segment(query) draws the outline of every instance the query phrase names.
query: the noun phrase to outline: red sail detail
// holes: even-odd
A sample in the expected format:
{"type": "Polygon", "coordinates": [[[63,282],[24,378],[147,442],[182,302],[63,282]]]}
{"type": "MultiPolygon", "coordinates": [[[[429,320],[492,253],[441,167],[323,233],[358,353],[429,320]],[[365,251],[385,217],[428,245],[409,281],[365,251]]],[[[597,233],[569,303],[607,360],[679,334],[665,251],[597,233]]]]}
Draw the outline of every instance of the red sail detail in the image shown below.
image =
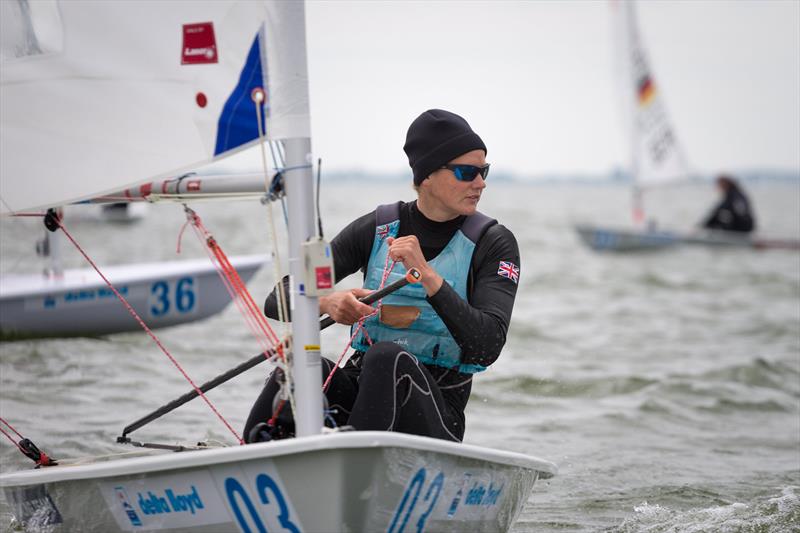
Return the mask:
{"type": "Polygon", "coordinates": [[[196,64],[201,64],[218,63],[218,57],[216,41],[212,22],[188,24],[183,25],[183,39],[181,53],[181,64],[185,65],[196,64]]]}

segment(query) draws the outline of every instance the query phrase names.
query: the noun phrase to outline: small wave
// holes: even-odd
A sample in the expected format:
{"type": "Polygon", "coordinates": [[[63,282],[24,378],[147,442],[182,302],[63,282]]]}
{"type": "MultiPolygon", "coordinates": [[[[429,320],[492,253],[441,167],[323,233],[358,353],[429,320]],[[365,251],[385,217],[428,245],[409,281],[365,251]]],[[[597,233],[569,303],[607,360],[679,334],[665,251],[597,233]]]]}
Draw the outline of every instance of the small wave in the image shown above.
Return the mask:
{"type": "Polygon", "coordinates": [[[734,411],[780,412],[792,412],[795,408],[794,403],[781,403],[775,400],[753,401],[743,401],[725,398],[721,398],[714,402],[713,406],[704,407],[702,406],[698,408],[713,413],[726,413],[734,411]]]}
{"type": "Polygon", "coordinates": [[[662,273],[650,272],[646,272],[635,278],[633,282],[643,287],[674,290],[691,291],[707,291],[712,288],[706,279],[695,279],[684,276],[676,275],[669,276],[662,273]]]}
{"type": "Polygon", "coordinates": [[[750,503],[735,503],[699,509],[685,510],[672,509],[658,504],[643,503],[634,507],[634,516],[628,517],[619,525],[607,530],[614,533],[643,532],[657,533],[700,532],[763,532],[782,533],[797,532],[800,521],[800,498],[797,486],[790,486],[783,489],[781,495],[750,503]]]}
{"type": "Polygon", "coordinates": [[[732,366],[708,372],[701,376],[709,381],[731,381],[748,385],[780,390],[796,395],[800,394],[800,372],[797,367],[781,362],[772,362],[762,358],[756,358],[750,363],[732,366]]]}
{"type": "Polygon", "coordinates": [[[606,377],[594,379],[568,380],[541,379],[526,376],[498,379],[491,382],[491,386],[502,390],[530,395],[556,397],[589,397],[593,398],[632,393],[638,391],[655,383],[655,381],[635,376],[623,377],[606,377]]]}

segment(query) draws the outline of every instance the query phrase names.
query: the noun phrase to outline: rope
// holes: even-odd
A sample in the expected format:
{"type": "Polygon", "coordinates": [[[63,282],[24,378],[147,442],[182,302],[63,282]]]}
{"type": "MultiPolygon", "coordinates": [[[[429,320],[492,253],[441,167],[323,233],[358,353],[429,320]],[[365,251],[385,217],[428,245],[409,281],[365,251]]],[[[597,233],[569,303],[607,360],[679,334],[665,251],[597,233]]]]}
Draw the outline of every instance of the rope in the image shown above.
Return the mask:
{"type": "Polygon", "coordinates": [[[22,451],[22,449],[20,445],[14,440],[12,436],[7,433],[6,431],[1,428],[0,427],[0,432],[2,432],[9,440],[9,441],[22,451]]]}
{"type": "Polygon", "coordinates": [[[199,215],[188,207],[184,206],[187,216],[187,223],[191,225],[198,239],[202,242],[226,289],[242,314],[247,324],[254,336],[262,345],[265,352],[275,347],[281,359],[285,359],[282,344],[258,306],[253,299],[245,284],[232,264],[220,246],[204,225],[199,215]]]}
{"type": "MultiPolygon", "coordinates": [[[[272,202],[267,202],[269,232],[273,251],[273,273],[278,293],[278,319],[283,325],[283,337],[288,339],[288,324],[285,320],[287,307],[287,300],[284,289],[283,278],[280,271],[281,267],[277,236],[272,206],[272,202]]],[[[270,191],[270,183],[264,143],[268,142],[265,138],[265,134],[262,121],[262,105],[266,99],[266,94],[263,89],[257,88],[250,94],[255,106],[262,166],[265,184],[265,191],[270,191]]],[[[289,391],[289,399],[293,412],[297,412],[293,392],[293,382],[292,369],[284,356],[282,360],[285,382],[289,391]]],[[[270,149],[273,155],[273,163],[277,163],[271,142],[270,149]]],[[[279,144],[276,148],[280,156],[280,148],[279,144]]]]}
{"type": "Polygon", "coordinates": [[[36,463],[37,467],[44,466],[53,466],[57,464],[56,460],[51,459],[48,455],[40,450],[36,446],[31,440],[26,438],[22,435],[9,423],[4,419],[0,417],[0,421],[4,424],[21,439],[17,442],[11,435],[0,427],[0,431],[19,449],[19,451],[36,463]]]}
{"type": "Polygon", "coordinates": [[[244,444],[243,440],[200,389],[185,371],[178,362],[161,342],[124,297],[103,274],[92,260],[67,230],[61,221],[57,220],[58,225],[75,247],[93,268],[122,303],[128,311],[179,371],[206,403],[212,411],[235,437],[240,444],[244,444]]]}
{"type": "MultiPolygon", "coordinates": [[[[191,220],[187,217],[187,221],[183,224],[180,231],[179,232],[177,240],[176,250],[176,254],[180,254],[181,252],[181,246],[182,238],[186,228],[190,224],[191,220]]],[[[185,203],[183,208],[188,209],[185,205],[185,203]]]]}
{"type": "MultiPolygon", "coordinates": [[[[4,419],[0,417],[0,421],[4,424],[15,433],[18,437],[23,438],[24,438],[13,426],[4,419]]],[[[2,431],[4,435],[6,435],[10,440],[16,444],[11,436],[7,433],[0,427],[0,431],[2,431]]]]}
{"type": "Polygon", "coordinates": [[[322,388],[324,394],[327,390],[334,374],[339,367],[351,344],[359,332],[363,330],[369,344],[373,345],[364,327],[365,320],[376,315],[380,310],[376,308],[373,312],[360,318],[356,325],[354,331],[341,354],[332,368],[325,381],[322,388]]]}
{"type": "MultiPolygon", "coordinates": [[[[339,367],[353,341],[360,331],[363,331],[365,338],[370,346],[373,344],[364,326],[365,321],[369,318],[378,314],[382,305],[382,299],[377,302],[374,311],[360,318],[354,330],[342,353],[337,360],[336,364],[332,368],[323,385],[323,393],[327,392],[328,387],[334,374],[339,367]]],[[[377,290],[383,289],[385,283],[396,264],[395,260],[389,263],[390,259],[387,253],[386,260],[384,266],[381,282],[377,290]]]]}

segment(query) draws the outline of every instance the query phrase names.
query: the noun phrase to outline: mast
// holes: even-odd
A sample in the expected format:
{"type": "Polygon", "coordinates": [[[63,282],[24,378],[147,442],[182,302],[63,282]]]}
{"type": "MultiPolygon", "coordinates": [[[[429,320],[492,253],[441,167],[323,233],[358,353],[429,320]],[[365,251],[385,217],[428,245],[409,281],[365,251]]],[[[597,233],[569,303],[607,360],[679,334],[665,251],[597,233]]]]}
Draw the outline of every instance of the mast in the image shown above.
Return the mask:
{"type": "Polygon", "coordinates": [[[323,425],[323,403],[320,378],[321,374],[319,317],[318,297],[307,295],[305,288],[315,281],[306,279],[302,245],[315,236],[309,106],[304,3],[271,0],[267,3],[269,15],[265,32],[267,60],[268,99],[267,132],[270,139],[282,141],[285,149],[284,177],[288,204],[290,295],[293,336],[292,376],[294,383],[296,433],[298,437],[319,434],[323,425]]]}
{"type": "Polygon", "coordinates": [[[622,10],[621,16],[624,20],[623,29],[623,53],[626,59],[624,63],[626,87],[625,96],[628,108],[628,118],[632,120],[629,133],[630,151],[630,164],[632,184],[632,217],[635,225],[641,225],[645,218],[643,206],[643,190],[640,182],[641,178],[641,155],[639,147],[642,131],[637,113],[638,107],[638,92],[634,88],[638,82],[633,65],[640,60],[638,56],[638,37],[635,18],[635,5],[631,2],[626,2],[624,6],[617,5],[616,8],[622,10]]]}
{"type": "Polygon", "coordinates": [[[286,167],[293,170],[284,171],[288,206],[289,270],[292,282],[291,288],[293,343],[292,375],[295,386],[295,420],[297,436],[319,434],[323,425],[322,412],[323,408],[320,378],[321,370],[319,317],[319,298],[307,295],[305,288],[315,281],[305,279],[306,271],[301,250],[303,244],[309,241],[315,234],[313,196],[313,173],[307,157],[312,151],[309,137],[285,140],[286,167]]]}

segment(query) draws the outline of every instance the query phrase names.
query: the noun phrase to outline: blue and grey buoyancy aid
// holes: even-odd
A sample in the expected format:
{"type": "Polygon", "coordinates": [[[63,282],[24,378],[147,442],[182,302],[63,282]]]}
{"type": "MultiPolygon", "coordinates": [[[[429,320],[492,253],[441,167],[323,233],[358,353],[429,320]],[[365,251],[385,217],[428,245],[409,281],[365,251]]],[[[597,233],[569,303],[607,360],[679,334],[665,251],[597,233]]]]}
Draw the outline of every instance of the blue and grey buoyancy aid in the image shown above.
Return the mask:
{"type": "MultiPolygon", "coordinates": [[[[382,322],[377,315],[365,320],[364,326],[372,342],[391,341],[402,346],[424,363],[457,369],[464,373],[476,373],[486,369],[483,365],[461,364],[461,349],[439,316],[426,299],[426,292],[421,284],[410,284],[383,298],[382,306],[405,306],[419,308],[419,315],[411,324],[404,328],[393,327],[382,322]]],[[[477,212],[467,218],[442,251],[433,259],[428,262],[446,282],[450,284],[462,299],[467,300],[467,286],[472,256],[476,243],[486,229],[497,221],[477,212]]],[[[400,221],[400,202],[379,206],[376,211],[376,231],[372,249],[365,275],[364,288],[375,290],[380,285],[388,252],[387,238],[398,236],[400,221]]],[[[352,342],[352,348],[365,352],[370,347],[363,332],[359,332],[352,342]]],[[[394,269],[384,284],[388,285],[404,276],[402,264],[394,269]]]]}

